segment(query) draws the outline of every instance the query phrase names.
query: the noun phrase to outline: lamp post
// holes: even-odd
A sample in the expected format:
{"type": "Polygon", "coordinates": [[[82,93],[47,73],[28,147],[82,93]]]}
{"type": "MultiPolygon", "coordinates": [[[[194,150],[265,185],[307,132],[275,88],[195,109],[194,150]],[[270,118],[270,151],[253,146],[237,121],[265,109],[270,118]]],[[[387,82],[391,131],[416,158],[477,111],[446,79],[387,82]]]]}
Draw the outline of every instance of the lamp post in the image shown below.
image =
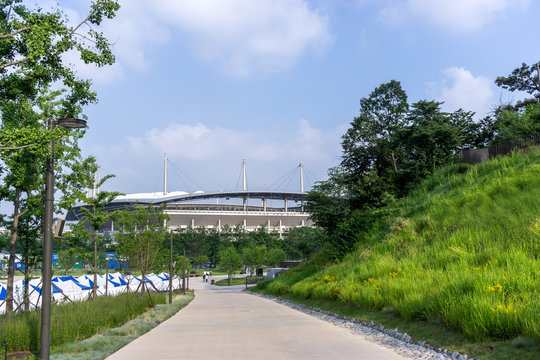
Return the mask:
{"type": "MultiPolygon", "coordinates": [[[[42,296],[41,319],[40,356],[40,360],[48,360],[50,353],[51,304],[51,289],[52,267],[52,233],[54,193],[54,156],[55,138],[50,139],[50,153],[47,160],[46,168],[45,189],[44,218],[42,252],[42,296]]],[[[53,130],[56,126],[60,126],[68,128],[82,128],[86,127],[86,120],[70,118],[63,118],[55,121],[51,118],[48,122],[48,130],[53,130]]]]}
{"type": "Polygon", "coordinates": [[[173,277],[173,234],[171,233],[170,237],[169,266],[169,304],[173,303],[172,302],[173,277]]]}

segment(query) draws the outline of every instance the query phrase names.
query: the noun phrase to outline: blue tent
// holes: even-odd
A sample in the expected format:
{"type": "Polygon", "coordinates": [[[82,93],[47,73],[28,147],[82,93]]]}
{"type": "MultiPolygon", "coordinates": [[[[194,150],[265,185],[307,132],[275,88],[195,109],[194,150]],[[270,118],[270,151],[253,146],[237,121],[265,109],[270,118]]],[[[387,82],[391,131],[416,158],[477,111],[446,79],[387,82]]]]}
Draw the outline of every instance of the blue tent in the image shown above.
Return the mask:
{"type": "Polygon", "coordinates": [[[4,286],[0,284],[0,300],[5,300],[7,296],[7,290],[4,286]]]}

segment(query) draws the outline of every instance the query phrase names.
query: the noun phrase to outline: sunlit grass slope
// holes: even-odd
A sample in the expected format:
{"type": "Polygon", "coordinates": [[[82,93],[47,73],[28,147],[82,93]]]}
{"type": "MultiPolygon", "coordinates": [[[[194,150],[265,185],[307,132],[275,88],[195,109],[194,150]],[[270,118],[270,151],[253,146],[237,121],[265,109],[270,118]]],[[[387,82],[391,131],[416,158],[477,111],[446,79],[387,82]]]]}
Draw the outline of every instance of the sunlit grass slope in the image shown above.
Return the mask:
{"type": "Polygon", "coordinates": [[[269,282],[259,285],[276,294],[288,294],[301,298],[338,299],[345,303],[358,307],[395,312],[407,320],[425,320],[441,322],[475,340],[491,338],[510,339],[520,335],[540,340],[540,149],[524,154],[513,154],[478,166],[458,164],[443,169],[427,180],[412,194],[398,204],[386,230],[374,232],[367,244],[361,244],[340,263],[323,268],[321,257],[269,282]]]}

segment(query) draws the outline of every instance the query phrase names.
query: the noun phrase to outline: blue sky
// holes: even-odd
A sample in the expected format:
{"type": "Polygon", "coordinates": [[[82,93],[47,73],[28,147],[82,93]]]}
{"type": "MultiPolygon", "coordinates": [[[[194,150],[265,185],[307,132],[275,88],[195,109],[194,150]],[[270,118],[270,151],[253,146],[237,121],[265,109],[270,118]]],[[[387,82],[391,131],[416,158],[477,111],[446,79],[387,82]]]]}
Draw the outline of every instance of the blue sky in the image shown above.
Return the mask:
{"type": "MultiPolygon", "coordinates": [[[[112,43],[118,62],[111,67],[100,69],[83,65],[72,56],[66,60],[72,62],[81,76],[91,78],[100,101],[86,109],[90,127],[81,145],[85,153],[96,156],[105,173],[117,174],[106,188],[130,193],[162,191],[163,159],[165,151],[171,161],[169,168],[169,190],[219,190],[235,188],[243,155],[247,159],[249,189],[266,189],[303,161],[307,170],[307,184],[324,179],[327,169],[339,162],[341,136],[359,110],[359,101],[380,84],[395,79],[401,82],[411,102],[423,99],[445,101],[445,110],[453,111],[461,107],[484,116],[496,104],[517,99],[522,95],[505,92],[492,83],[497,76],[508,74],[523,62],[532,63],[539,60],[538,42],[540,2],[531,0],[360,0],[356,1],[258,0],[120,0],[122,6],[117,17],[101,27],[112,43]]],[[[74,22],[86,13],[88,1],[59,1],[59,5],[74,22]]],[[[298,190],[298,174],[279,189],[298,190]]]]}

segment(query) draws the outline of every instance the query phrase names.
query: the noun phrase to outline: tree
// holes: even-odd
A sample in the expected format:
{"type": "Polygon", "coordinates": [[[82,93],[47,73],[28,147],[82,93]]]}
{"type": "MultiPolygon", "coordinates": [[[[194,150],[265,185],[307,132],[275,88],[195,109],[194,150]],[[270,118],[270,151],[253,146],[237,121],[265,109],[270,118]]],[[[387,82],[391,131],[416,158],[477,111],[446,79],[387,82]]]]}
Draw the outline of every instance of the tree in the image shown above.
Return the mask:
{"type": "MultiPolygon", "coordinates": [[[[88,207],[81,207],[85,214],[81,219],[82,224],[85,224],[89,226],[92,232],[93,252],[94,255],[93,262],[94,282],[92,291],[94,300],[97,296],[97,280],[98,258],[98,241],[99,239],[98,232],[106,222],[112,219],[113,214],[105,210],[104,207],[122,193],[114,192],[101,191],[91,198],[84,196],[81,200],[85,201],[88,207]]],[[[107,175],[101,179],[96,186],[97,188],[101,188],[106,181],[115,175],[107,175]]]]}
{"type": "Polygon", "coordinates": [[[540,133],[540,104],[532,104],[518,110],[504,110],[499,113],[497,118],[493,125],[495,134],[493,138],[493,143],[499,143],[522,137],[529,134],[540,133]]]}
{"type": "Polygon", "coordinates": [[[350,127],[342,138],[342,146],[343,150],[342,165],[350,176],[361,181],[364,175],[374,170],[382,177],[388,178],[390,174],[399,172],[402,155],[395,139],[397,131],[405,125],[408,108],[407,96],[398,81],[393,80],[388,83],[382,84],[373,91],[368,98],[361,98],[360,115],[353,120],[350,127]]]}
{"type": "Polygon", "coordinates": [[[243,248],[242,253],[242,261],[245,266],[249,267],[250,271],[250,277],[252,278],[254,272],[264,264],[267,256],[267,249],[265,245],[261,245],[257,246],[256,245],[252,245],[247,247],[243,248]]]}
{"type": "Polygon", "coordinates": [[[291,228],[285,235],[284,243],[287,248],[287,255],[292,259],[308,259],[312,255],[323,247],[326,240],[326,236],[320,227],[299,227],[297,228],[291,228]]]}
{"type": "Polygon", "coordinates": [[[462,146],[465,138],[473,123],[472,113],[459,110],[454,113],[445,113],[440,110],[441,102],[422,100],[412,105],[407,118],[409,125],[400,130],[398,140],[407,156],[404,160],[398,186],[404,194],[420,180],[432,174],[437,169],[443,165],[451,163],[457,159],[457,152],[462,146]]]}
{"type": "Polygon", "coordinates": [[[65,86],[70,87],[75,91],[84,89],[89,82],[78,82],[72,69],[64,63],[62,56],[69,51],[75,50],[79,52],[82,60],[86,63],[94,63],[100,66],[113,64],[114,60],[109,43],[102,33],[94,29],[102,23],[104,18],[112,19],[120,7],[116,0],[97,0],[91,4],[88,16],[75,26],[71,27],[68,20],[60,10],[48,12],[38,8],[30,9],[19,0],[1,0],[0,5],[0,38],[2,46],[0,50],[0,70],[2,74],[0,82],[3,95],[17,96],[21,92],[34,93],[42,85],[62,80],[65,86]]]}
{"type": "Polygon", "coordinates": [[[219,266],[227,270],[228,276],[228,285],[231,286],[232,282],[232,276],[234,269],[241,265],[241,258],[234,246],[229,246],[219,252],[218,255],[219,263],[218,261],[219,266]]]}
{"type": "Polygon", "coordinates": [[[533,96],[517,102],[514,110],[518,110],[532,104],[540,103],[540,62],[529,65],[524,63],[519,67],[513,70],[512,73],[507,76],[499,76],[495,81],[495,85],[512,92],[521,91],[529,94],[533,96]]]}
{"type": "Polygon", "coordinates": [[[127,256],[129,260],[141,273],[141,287],[142,297],[147,289],[146,280],[146,276],[156,263],[163,248],[164,240],[170,236],[165,227],[164,221],[168,220],[168,216],[163,213],[163,207],[158,208],[151,206],[144,207],[139,206],[133,209],[120,211],[117,214],[120,232],[116,234],[119,244],[119,250],[121,254],[127,256]]]}
{"type": "Polygon", "coordinates": [[[60,267],[64,270],[64,275],[67,275],[72,268],[74,267],[77,262],[78,258],[77,257],[77,253],[76,249],[71,248],[67,248],[69,249],[59,251],[58,254],[58,263],[60,267]]]}
{"type": "Polygon", "coordinates": [[[199,255],[193,259],[194,263],[197,266],[204,266],[205,263],[209,261],[209,259],[207,255],[199,255]]]}
{"type": "Polygon", "coordinates": [[[265,264],[269,266],[277,266],[279,265],[281,261],[285,260],[287,255],[286,254],[284,250],[280,248],[272,248],[267,251],[267,254],[265,264]]]}
{"type": "Polygon", "coordinates": [[[114,60],[109,45],[103,35],[92,29],[84,33],[80,33],[82,24],[99,25],[104,17],[112,18],[119,6],[113,0],[100,0],[91,5],[90,15],[75,27],[71,27],[60,12],[45,12],[40,9],[30,10],[19,0],[0,0],[0,110],[2,117],[2,127],[0,133],[0,147],[2,159],[7,171],[4,181],[8,190],[4,197],[13,202],[14,210],[12,219],[11,256],[6,299],[6,314],[11,314],[13,307],[14,250],[17,242],[19,222],[31,209],[30,204],[41,197],[45,161],[51,152],[47,144],[52,137],[60,139],[54,155],[57,159],[58,187],[64,195],[59,207],[74,203],[73,193],[84,187],[88,166],[94,159],[81,160],[77,142],[84,132],[76,131],[69,132],[59,129],[51,130],[46,127],[47,120],[78,115],[86,104],[96,101],[96,94],[90,90],[90,81],[78,79],[73,69],[64,63],[62,55],[71,50],[77,50],[85,62],[100,65],[112,64],[114,60]],[[63,82],[64,89],[50,93],[49,86],[63,82]]]}

